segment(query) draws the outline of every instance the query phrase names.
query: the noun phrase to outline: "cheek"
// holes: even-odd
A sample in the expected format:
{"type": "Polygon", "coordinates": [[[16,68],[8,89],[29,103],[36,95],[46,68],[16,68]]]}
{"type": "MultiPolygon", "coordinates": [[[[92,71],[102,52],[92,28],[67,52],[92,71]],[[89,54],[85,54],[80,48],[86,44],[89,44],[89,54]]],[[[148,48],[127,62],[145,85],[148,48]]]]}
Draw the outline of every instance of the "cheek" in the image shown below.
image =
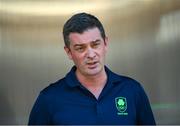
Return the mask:
{"type": "Polygon", "coordinates": [[[107,51],[107,46],[105,46],[104,49],[104,53],[108,52],[107,51]]]}
{"type": "Polygon", "coordinates": [[[83,60],[83,56],[78,54],[79,55],[72,55],[73,62],[74,61],[77,65],[77,63],[81,63],[83,60]]]}
{"type": "Polygon", "coordinates": [[[106,54],[107,51],[104,47],[100,52],[100,56],[103,58],[106,54]]]}

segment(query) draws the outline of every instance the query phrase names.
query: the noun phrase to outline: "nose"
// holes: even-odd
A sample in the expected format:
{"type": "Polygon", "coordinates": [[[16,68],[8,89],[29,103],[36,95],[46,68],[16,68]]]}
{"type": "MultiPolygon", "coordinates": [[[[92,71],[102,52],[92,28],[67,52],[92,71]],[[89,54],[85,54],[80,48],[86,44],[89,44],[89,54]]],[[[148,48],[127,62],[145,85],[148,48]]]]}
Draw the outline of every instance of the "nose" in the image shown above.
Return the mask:
{"type": "Polygon", "coordinates": [[[87,53],[87,58],[88,58],[92,59],[96,57],[96,53],[95,52],[92,48],[88,48],[87,53]]]}

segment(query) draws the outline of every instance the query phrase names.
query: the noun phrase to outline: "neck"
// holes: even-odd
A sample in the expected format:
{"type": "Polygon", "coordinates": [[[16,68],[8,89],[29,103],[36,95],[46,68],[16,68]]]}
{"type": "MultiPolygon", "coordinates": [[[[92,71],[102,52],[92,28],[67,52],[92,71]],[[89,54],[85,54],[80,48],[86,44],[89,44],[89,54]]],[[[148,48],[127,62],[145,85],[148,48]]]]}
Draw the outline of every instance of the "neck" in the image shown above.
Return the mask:
{"type": "Polygon", "coordinates": [[[89,75],[89,76],[81,74],[80,72],[76,71],[76,75],[81,84],[85,87],[97,98],[98,98],[100,94],[106,83],[107,79],[107,75],[104,68],[103,69],[100,73],[99,73],[96,75],[89,75]]]}
{"type": "Polygon", "coordinates": [[[107,78],[107,77],[104,67],[103,70],[99,73],[95,75],[84,75],[77,71],[76,70],[76,75],[78,79],[81,83],[81,84],[85,85],[89,86],[87,85],[92,86],[96,86],[94,87],[99,86],[97,85],[101,82],[102,84],[102,82],[106,82],[107,78]]]}

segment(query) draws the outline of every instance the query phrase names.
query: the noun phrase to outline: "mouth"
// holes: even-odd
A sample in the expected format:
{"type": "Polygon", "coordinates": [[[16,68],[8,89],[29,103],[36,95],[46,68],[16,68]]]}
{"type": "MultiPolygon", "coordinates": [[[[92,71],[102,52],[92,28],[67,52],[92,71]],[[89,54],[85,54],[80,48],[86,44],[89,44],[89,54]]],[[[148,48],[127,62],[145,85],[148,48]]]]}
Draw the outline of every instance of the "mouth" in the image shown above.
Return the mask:
{"type": "Polygon", "coordinates": [[[95,62],[87,62],[88,68],[93,69],[97,67],[98,61],[93,61],[95,62]]]}

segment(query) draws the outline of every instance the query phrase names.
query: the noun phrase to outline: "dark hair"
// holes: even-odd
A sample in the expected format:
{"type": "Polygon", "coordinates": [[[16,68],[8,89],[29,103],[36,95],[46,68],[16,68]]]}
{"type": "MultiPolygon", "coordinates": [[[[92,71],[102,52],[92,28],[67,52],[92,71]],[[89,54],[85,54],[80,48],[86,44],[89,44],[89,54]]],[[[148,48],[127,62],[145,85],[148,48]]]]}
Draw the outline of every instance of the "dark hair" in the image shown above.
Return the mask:
{"type": "Polygon", "coordinates": [[[67,47],[71,46],[70,45],[69,36],[69,34],[74,32],[75,33],[80,33],[80,34],[84,32],[86,30],[97,27],[99,30],[103,39],[105,40],[105,32],[103,26],[99,20],[94,16],[90,14],[84,13],[79,13],[74,15],[64,24],[63,31],[64,42],[67,47]]]}

